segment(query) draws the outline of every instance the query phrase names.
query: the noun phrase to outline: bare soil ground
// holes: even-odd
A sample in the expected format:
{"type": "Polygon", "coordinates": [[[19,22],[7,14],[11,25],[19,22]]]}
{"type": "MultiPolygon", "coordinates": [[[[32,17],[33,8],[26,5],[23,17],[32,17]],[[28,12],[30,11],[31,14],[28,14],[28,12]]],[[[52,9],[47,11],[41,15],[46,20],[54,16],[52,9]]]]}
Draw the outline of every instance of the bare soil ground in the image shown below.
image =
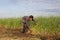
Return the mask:
{"type": "Polygon", "coordinates": [[[55,36],[50,36],[44,35],[44,37],[42,32],[42,35],[38,34],[29,34],[31,33],[26,34],[22,34],[20,31],[20,29],[9,29],[8,27],[8,29],[1,27],[0,28],[0,40],[60,40],[60,38],[55,36]]]}

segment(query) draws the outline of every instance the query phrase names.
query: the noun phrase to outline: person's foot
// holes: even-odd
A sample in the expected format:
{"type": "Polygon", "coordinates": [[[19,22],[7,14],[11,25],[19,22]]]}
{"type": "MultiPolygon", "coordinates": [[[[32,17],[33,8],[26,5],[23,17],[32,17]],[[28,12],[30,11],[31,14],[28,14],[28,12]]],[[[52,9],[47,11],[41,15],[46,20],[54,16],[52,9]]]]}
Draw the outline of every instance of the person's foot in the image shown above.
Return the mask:
{"type": "Polygon", "coordinates": [[[26,33],[22,31],[21,33],[26,33]]]}

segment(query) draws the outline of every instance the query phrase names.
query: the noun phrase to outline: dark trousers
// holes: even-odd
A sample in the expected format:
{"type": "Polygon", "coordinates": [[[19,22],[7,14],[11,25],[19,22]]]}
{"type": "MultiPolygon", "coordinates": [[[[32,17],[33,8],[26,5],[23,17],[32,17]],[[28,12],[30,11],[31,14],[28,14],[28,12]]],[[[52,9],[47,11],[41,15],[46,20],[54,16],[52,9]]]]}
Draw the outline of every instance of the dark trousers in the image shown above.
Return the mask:
{"type": "Polygon", "coordinates": [[[25,24],[23,24],[23,26],[22,33],[26,33],[29,29],[29,27],[25,24]]]}

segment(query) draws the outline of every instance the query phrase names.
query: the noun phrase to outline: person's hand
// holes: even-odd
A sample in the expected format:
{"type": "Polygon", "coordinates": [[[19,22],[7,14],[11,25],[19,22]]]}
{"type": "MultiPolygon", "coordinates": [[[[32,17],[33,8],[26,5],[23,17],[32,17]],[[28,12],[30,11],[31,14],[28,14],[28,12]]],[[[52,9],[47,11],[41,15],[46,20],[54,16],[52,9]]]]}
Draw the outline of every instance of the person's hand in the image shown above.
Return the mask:
{"type": "Polygon", "coordinates": [[[36,25],[39,25],[41,23],[37,22],[36,25]]]}

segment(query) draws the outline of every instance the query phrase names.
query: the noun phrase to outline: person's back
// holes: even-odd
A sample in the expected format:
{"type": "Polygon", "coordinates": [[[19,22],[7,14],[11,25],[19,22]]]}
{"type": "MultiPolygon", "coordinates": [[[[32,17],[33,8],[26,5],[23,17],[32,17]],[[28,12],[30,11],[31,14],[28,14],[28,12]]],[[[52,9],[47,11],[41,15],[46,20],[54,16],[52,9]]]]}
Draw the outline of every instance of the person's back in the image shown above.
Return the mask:
{"type": "Polygon", "coordinates": [[[29,16],[26,16],[22,17],[22,19],[27,20],[29,19],[29,16]]]}

